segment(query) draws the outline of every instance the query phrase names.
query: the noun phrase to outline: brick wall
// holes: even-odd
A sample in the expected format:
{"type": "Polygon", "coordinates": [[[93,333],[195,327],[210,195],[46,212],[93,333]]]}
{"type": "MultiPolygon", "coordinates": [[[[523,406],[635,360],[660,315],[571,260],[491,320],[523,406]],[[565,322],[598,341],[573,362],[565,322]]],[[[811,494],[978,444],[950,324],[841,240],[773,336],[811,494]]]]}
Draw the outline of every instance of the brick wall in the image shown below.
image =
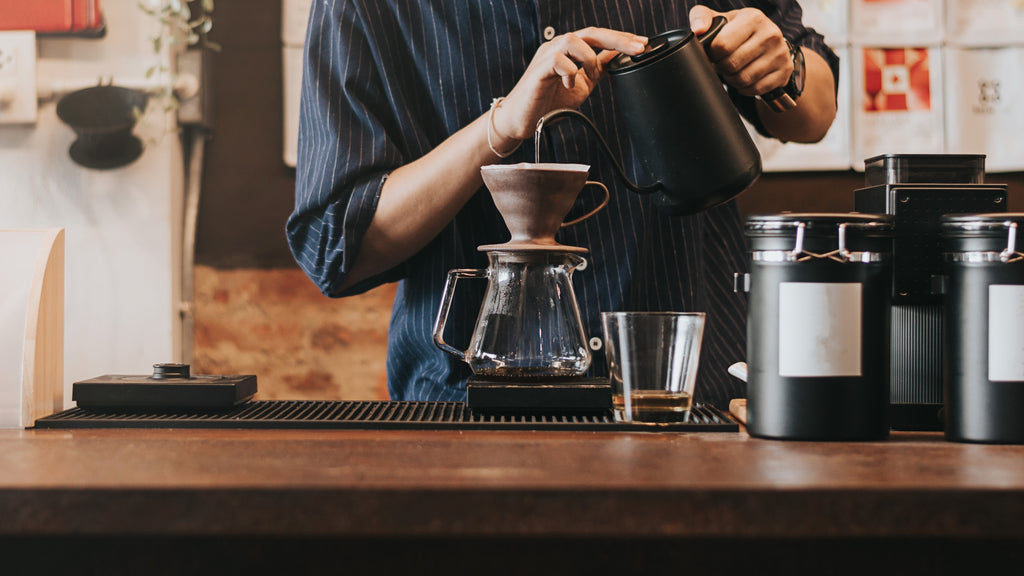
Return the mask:
{"type": "Polygon", "coordinates": [[[299,269],[221,269],[197,265],[195,277],[195,357],[192,368],[193,374],[256,374],[260,399],[387,400],[385,361],[387,330],[395,285],[388,285],[359,296],[342,299],[324,297],[299,269]]]}

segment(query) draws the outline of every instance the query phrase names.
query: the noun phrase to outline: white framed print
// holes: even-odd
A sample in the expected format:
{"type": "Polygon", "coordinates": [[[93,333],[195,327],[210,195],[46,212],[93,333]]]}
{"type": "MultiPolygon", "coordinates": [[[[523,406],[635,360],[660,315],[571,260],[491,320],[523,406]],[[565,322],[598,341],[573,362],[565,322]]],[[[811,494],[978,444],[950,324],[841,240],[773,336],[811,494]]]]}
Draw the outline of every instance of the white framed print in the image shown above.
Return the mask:
{"type": "Polygon", "coordinates": [[[824,36],[827,43],[833,47],[845,45],[849,38],[849,0],[801,0],[800,5],[803,11],[802,21],[805,26],[813,29],[824,36]]]}
{"type": "Polygon", "coordinates": [[[850,0],[850,42],[854,44],[897,45],[904,46],[938,44],[944,40],[944,12],[942,0],[850,0]]]}
{"type": "Polygon", "coordinates": [[[945,108],[947,143],[945,152],[953,154],[986,154],[986,172],[1015,171],[1024,170],[1024,63],[1024,46],[1009,46],[998,48],[946,48],[945,108]]]}
{"type": "Polygon", "coordinates": [[[1024,45],[1024,0],[946,0],[946,44],[959,46],[990,47],[1013,45],[1024,45]]]}

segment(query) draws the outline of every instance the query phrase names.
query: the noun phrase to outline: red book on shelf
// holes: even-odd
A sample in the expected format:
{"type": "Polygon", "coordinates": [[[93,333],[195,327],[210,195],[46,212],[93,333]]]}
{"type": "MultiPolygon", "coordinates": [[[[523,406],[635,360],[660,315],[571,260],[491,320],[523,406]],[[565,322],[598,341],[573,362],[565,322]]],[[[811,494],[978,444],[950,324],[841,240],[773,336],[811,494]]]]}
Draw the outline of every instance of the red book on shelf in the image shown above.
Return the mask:
{"type": "Polygon", "coordinates": [[[73,18],[72,30],[77,31],[84,31],[97,29],[102,25],[102,21],[100,7],[100,0],[72,0],[73,18]]]}
{"type": "Polygon", "coordinates": [[[0,0],[0,30],[33,30],[39,32],[64,32],[71,31],[73,24],[72,0],[0,0]]]}
{"type": "Polygon", "coordinates": [[[0,30],[33,30],[40,33],[57,33],[80,32],[96,30],[102,27],[102,17],[100,7],[100,0],[0,0],[0,30]]]}
{"type": "Polygon", "coordinates": [[[86,0],[72,0],[72,22],[71,31],[78,31],[88,29],[88,23],[90,16],[89,12],[90,8],[90,3],[86,0]]]}

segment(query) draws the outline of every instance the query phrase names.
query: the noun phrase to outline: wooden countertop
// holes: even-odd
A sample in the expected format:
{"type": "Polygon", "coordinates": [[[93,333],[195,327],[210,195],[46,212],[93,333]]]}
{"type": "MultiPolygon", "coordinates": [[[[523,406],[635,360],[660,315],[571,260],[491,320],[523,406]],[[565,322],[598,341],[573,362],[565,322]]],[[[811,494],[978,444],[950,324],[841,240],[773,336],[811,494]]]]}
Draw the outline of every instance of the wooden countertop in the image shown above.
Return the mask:
{"type": "Polygon", "coordinates": [[[817,538],[1023,538],[1024,530],[1024,446],[955,444],[936,433],[893,433],[888,441],[864,443],[789,442],[755,439],[741,433],[673,433],[464,431],[319,431],[285,430],[106,429],[102,430],[0,430],[0,535],[83,536],[146,534],[165,536],[458,537],[817,538]]]}

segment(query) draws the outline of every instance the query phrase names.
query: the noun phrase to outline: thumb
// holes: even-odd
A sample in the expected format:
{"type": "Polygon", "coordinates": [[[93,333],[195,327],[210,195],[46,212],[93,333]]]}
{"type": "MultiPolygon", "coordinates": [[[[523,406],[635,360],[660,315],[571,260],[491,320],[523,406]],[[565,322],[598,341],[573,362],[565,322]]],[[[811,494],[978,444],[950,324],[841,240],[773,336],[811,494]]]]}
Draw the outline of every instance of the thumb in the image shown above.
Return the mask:
{"type": "Polygon", "coordinates": [[[720,13],[702,5],[696,5],[689,11],[689,18],[691,31],[696,35],[701,35],[709,29],[712,19],[720,13]]]}

